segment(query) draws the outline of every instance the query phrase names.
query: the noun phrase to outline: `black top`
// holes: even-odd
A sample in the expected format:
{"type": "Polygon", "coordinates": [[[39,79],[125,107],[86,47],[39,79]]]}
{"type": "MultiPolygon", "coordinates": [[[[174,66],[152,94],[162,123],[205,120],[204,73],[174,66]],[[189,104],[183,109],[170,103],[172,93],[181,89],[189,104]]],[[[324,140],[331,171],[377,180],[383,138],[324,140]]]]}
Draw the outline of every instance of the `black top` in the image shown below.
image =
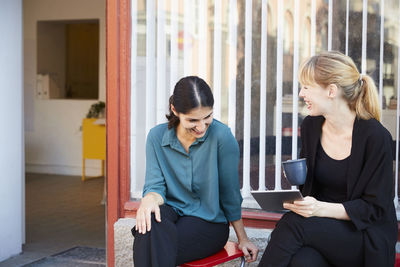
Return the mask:
{"type": "Polygon", "coordinates": [[[342,160],[336,160],[327,155],[322,146],[320,142],[319,143],[316,156],[315,171],[315,185],[316,189],[314,197],[319,200],[328,202],[339,203],[346,201],[346,195],[347,191],[346,186],[346,175],[349,161],[349,157],[342,160]]]}
{"type": "MultiPolygon", "coordinates": [[[[397,239],[397,220],[393,200],[393,159],[392,150],[393,142],[390,133],[375,119],[364,120],[360,119],[355,119],[353,127],[351,152],[348,161],[349,167],[346,174],[346,199],[342,203],[356,231],[362,231],[364,238],[364,267],[389,266],[394,266],[395,252],[395,246],[397,239]]],[[[315,195],[317,188],[314,181],[317,150],[325,118],[321,116],[307,116],[302,123],[301,130],[302,149],[299,156],[307,158],[307,176],[305,184],[301,188],[303,195],[315,195]]]]}

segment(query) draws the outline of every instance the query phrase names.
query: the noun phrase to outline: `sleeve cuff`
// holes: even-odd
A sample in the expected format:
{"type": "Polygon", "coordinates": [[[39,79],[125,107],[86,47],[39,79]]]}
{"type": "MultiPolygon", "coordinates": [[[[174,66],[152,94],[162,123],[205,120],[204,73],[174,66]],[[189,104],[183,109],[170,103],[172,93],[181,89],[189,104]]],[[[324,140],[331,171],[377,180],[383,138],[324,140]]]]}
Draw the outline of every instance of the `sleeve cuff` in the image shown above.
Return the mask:
{"type": "Polygon", "coordinates": [[[241,209],[240,211],[236,213],[226,214],[225,215],[228,221],[231,222],[239,220],[242,218],[241,213],[241,209]]]}
{"type": "Polygon", "coordinates": [[[143,192],[142,197],[143,197],[149,193],[152,192],[159,194],[163,199],[164,204],[166,204],[166,198],[163,192],[156,190],[150,189],[152,190],[144,191],[143,192]]]}

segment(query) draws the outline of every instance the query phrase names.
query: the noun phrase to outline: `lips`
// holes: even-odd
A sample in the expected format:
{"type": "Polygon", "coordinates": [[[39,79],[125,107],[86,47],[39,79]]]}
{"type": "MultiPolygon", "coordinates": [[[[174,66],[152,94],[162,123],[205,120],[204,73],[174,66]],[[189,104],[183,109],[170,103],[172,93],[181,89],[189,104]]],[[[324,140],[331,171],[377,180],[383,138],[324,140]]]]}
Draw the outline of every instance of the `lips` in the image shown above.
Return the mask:
{"type": "Polygon", "coordinates": [[[204,131],[198,131],[194,128],[191,129],[191,130],[194,134],[198,135],[202,135],[206,132],[204,131]]]}
{"type": "Polygon", "coordinates": [[[307,106],[307,109],[311,109],[311,105],[312,106],[310,102],[308,101],[304,101],[307,106]]]}

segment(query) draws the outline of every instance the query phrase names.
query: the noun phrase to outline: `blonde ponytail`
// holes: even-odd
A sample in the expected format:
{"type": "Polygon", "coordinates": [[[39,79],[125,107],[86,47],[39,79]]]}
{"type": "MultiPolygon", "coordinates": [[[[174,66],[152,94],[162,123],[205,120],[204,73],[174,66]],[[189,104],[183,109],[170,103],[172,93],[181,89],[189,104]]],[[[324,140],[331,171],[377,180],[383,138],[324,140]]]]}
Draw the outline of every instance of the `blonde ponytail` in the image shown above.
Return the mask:
{"type": "Polygon", "coordinates": [[[377,89],[374,82],[370,76],[366,75],[361,75],[361,87],[360,93],[356,100],[355,105],[355,109],[357,116],[362,119],[366,120],[374,118],[380,122],[381,116],[379,103],[379,99],[377,89]]]}

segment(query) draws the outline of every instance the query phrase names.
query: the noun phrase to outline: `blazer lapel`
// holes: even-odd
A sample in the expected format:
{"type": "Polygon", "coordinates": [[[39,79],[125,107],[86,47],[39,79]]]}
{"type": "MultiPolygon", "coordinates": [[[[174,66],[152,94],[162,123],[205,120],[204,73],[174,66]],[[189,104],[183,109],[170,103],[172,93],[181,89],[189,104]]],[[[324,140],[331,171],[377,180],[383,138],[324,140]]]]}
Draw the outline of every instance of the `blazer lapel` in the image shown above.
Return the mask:
{"type": "Polygon", "coordinates": [[[303,193],[306,195],[311,195],[313,191],[312,185],[313,185],[314,176],[314,172],[316,156],[317,151],[320,140],[322,129],[322,125],[325,120],[321,115],[321,118],[317,120],[313,124],[312,130],[308,132],[309,136],[306,137],[308,141],[310,150],[307,156],[309,160],[309,165],[306,184],[304,188],[303,193]]]}
{"type": "Polygon", "coordinates": [[[359,176],[361,165],[360,167],[359,160],[359,156],[356,154],[360,152],[359,145],[360,147],[360,138],[358,138],[360,134],[360,119],[356,118],[353,126],[352,141],[351,154],[350,154],[348,166],[346,178],[347,184],[347,199],[352,199],[353,197],[354,189],[358,179],[356,178],[359,176]]]}

